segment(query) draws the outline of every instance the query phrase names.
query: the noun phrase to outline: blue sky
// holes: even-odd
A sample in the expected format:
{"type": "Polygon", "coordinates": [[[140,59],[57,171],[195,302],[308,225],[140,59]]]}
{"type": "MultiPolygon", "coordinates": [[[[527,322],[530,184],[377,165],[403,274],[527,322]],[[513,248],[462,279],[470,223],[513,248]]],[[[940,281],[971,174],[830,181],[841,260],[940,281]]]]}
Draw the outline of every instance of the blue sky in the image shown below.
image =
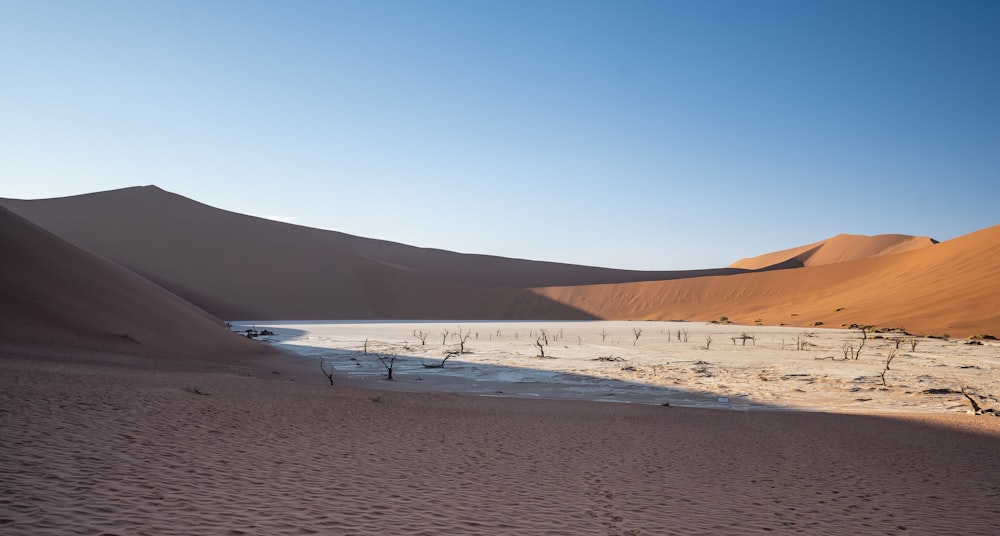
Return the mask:
{"type": "Polygon", "coordinates": [[[836,1],[563,2],[559,1],[152,2],[0,0],[0,197],[43,199],[149,183],[230,211],[291,218],[298,224],[458,251],[636,269],[686,269],[722,266],[744,257],[813,242],[839,233],[928,235],[943,240],[1000,223],[1000,2],[836,1]]]}

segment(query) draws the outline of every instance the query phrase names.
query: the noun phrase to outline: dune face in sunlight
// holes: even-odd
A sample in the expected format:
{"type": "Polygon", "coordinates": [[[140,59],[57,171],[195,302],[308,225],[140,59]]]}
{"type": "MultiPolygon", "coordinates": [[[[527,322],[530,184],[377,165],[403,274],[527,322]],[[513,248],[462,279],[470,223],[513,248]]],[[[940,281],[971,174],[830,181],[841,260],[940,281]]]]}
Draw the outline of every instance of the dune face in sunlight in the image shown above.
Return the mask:
{"type": "Polygon", "coordinates": [[[885,327],[901,327],[913,333],[962,336],[1000,331],[1000,285],[990,283],[1000,281],[1000,225],[941,243],[896,254],[872,257],[856,261],[720,277],[711,277],[686,280],[536,289],[540,294],[606,319],[693,320],[714,320],[725,316],[736,323],[751,324],[842,327],[852,324],[864,324],[885,327]]]}
{"type": "Polygon", "coordinates": [[[77,246],[110,258],[217,317],[267,319],[517,319],[524,320],[641,319],[710,321],[724,316],[745,324],[845,327],[854,324],[904,328],[914,333],[959,336],[1000,332],[1000,285],[988,284],[1000,280],[1000,226],[938,244],[928,237],[839,235],[816,243],[739,261],[727,268],[664,272],[628,271],[457,253],[416,247],[287,224],[216,209],[150,186],[47,200],[0,200],[0,204],[77,246]]]}
{"type": "Polygon", "coordinates": [[[894,234],[867,236],[842,234],[820,242],[740,260],[730,265],[730,268],[738,268],[750,270],[756,270],[803,267],[852,261],[913,250],[933,245],[937,243],[933,238],[894,234]]]}

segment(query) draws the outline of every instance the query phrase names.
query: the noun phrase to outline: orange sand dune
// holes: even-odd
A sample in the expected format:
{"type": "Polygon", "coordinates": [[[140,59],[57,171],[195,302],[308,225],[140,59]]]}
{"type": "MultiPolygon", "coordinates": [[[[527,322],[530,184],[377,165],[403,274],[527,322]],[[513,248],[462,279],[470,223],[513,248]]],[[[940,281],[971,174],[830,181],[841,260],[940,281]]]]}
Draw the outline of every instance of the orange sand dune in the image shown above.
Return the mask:
{"type": "Polygon", "coordinates": [[[965,336],[980,333],[1000,334],[1000,260],[1000,225],[928,247],[855,261],[793,269],[674,281],[568,287],[537,288],[540,294],[605,319],[682,319],[707,321],[726,316],[733,322],[751,324],[757,321],[770,325],[785,324],[807,326],[818,324],[835,327],[854,323],[890,327],[902,327],[914,333],[965,336]]]}
{"type": "Polygon", "coordinates": [[[92,348],[113,352],[143,355],[197,356],[206,360],[217,354],[252,354],[266,351],[263,346],[226,331],[221,321],[111,261],[83,251],[5,209],[0,208],[0,250],[4,254],[0,266],[0,342],[19,345],[92,348]]]}
{"type": "Polygon", "coordinates": [[[938,243],[933,238],[894,234],[870,236],[841,234],[828,239],[807,245],[739,260],[729,267],[751,270],[757,270],[783,268],[793,268],[851,261],[872,257],[897,253],[925,247],[938,243]]]}

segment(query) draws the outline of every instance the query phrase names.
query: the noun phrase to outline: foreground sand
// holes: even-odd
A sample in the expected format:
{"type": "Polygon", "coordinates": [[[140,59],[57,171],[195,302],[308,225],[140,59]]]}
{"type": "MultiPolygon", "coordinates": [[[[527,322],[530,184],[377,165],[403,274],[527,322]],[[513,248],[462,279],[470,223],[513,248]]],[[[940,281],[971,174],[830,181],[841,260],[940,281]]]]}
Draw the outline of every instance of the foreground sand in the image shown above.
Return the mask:
{"type": "Polygon", "coordinates": [[[628,404],[533,400],[362,390],[313,383],[315,376],[282,369],[227,368],[214,372],[185,372],[176,366],[76,364],[70,360],[25,358],[8,351],[0,359],[0,533],[7,535],[82,534],[748,534],[772,532],[818,534],[995,534],[1000,522],[1000,419],[954,414],[892,417],[788,412],[738,412],[628,404]]]}

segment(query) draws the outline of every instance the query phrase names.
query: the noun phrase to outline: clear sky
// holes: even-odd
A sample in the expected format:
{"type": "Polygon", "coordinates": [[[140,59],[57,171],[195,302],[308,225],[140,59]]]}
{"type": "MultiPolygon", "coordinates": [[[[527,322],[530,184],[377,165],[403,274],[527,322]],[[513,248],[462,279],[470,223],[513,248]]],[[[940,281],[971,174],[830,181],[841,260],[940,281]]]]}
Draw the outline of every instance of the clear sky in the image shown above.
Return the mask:
{"type": "Polygon", "coordinates": [[[0,197],[43,199],[150,183],[220,208],[365,236],[458,251],[636,269],[685,269],[723,266],[744,257],[813,242],[839,233],[928,235],[943,240],[1000,223],[1000,2],[992,1],[537,1],[88,1],[0,0],[0,197]]]}

